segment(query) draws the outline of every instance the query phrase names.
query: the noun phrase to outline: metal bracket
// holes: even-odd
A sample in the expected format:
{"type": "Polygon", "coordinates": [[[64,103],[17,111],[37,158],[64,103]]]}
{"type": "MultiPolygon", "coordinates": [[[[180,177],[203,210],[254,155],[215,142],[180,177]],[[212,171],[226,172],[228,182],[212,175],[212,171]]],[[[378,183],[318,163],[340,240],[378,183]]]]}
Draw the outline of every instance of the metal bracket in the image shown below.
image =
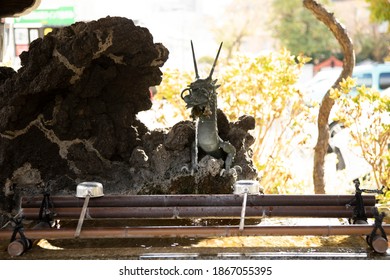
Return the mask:
{"type": "Polygon", "coordinates": [[[371,233],[371,234],[366,237],[366,240],[368,244],[375,252],[380,253],[386,253],[388,246],[388,241],[386,233],[382,226],[383,220],[385,216],[384,212],[380,213],[376,207],[373,210],[373,212],[375,220],[374,224],[374,228],[371,233]],[[378,229],[380,232],[380,234],[377,234],[378,229]]]}
{"type": "Polygon", "coordinates": [[[362,194],[363,193],[375,193],[379,194],[383,193],[383,189],[381,190],[360,189],[360,183],[359,179],[358,179],[353,180],[353,181],[355,185],[355,198],[346,206],[350,206],[354,203],[356,204],[355,206],[353,215],[351,219],[349,220],[350,224],[367,224],[367,216],[365,210],[364,200],[362,194]]]}
{"type": "Polygon", "coordinates": [[[16,218],[11,218],[11,221],[14,225],[14,229],[11,238],[10,243],[8,246],[8,253],[12,256],[19,256],[21,255],[28,250],[32,248],[32,241],[25,236],[24,231],[24,227],[22,223],[23,219],[23,217],[18,217],[16,218]],[[16,238],[17,234],[19,234],[20,238],[16,238]]]}
{"type": "Polygon", "coordinates": [[[52,201],[50,197],[50,182],[51,184],[50,180],[46,185],[43,193],[43,197],[40,208],[39,213],[39,221],[42,223],[46,223],[50,225],[50,227],[55,227],[59,228],[59,220],[57,220],[53,219],[58,215],[53,211],[54,206],[52,201]]]}

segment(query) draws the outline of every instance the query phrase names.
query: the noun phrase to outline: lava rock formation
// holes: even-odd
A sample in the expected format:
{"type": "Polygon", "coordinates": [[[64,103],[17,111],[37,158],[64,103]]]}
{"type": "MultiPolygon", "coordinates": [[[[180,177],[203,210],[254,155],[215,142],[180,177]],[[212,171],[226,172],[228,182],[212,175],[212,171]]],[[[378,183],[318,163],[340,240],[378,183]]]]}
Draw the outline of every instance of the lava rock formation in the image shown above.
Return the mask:
{"type": "Polygon", "coordinates": [[[137,113],[151,108],[149,87],[160,84],[162,77],[161,67],[167,61],[169,52],[161,43],[154,43],[152,35],[146,28],[135,26],[132,20],[119,17],[109,17],[86,23],[79,22],[67,27],[55,29],[43,38],[32,42],[28,52],[23,52],[20,57],[22,65],[18,72],[6,67],[0,68],[0,209],[8,213],[18,208],[21,195],[39,194],[45,189],[54,194],[75,194],[77,184],[84,181],[98,181],[102,183],[106,194],[202,193],[231,193],[235,179],[254,179],[258,175],[252,164],[250,147],[255,141],[248,131],[254,128],[254,118],[245,115],[234,123],[230,123],[220,111],[218,123],[221,139],[228,140],[236,147],[237,153],[234,164],[241,166],[242,172],[236,177],[232,175],[220,176],[220,171],[223,167],[223,160],[206,157],[201,158],[199,172],[193,175],[183,172],[182,167],[190,163],[190,147],[195,135],[193,121],[183,121],[170,128],[151,131],[137,119],[137,113]]]}

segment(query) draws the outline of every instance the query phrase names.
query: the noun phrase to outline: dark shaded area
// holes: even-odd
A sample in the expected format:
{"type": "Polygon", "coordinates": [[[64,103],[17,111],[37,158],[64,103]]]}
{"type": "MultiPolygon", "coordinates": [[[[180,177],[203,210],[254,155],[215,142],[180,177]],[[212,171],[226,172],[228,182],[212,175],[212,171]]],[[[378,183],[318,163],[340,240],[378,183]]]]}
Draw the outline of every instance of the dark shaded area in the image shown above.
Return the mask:
{"type": "Polygon", "coordinates": [[[23,12],[34,5],[38,1],[36,0],[10,0],[8,1],[0,1],[0,17],[11,17],[15,15],[15,14],[19,14],[23,12]]]}
{"type": "MultiPolygon", "coordinates": [[[[38,39],[31,43],[29,52],[22,52],[21,59],[22,67],[17,72],[7,67],[0,68],[0,180],[2,187],[0,204],[6,209],[10,208],[5,197],[14,196],[17,188],[29,186],[31,190],[44,186],[50,180],[52,189],[59,190],[66,178],[74,183],[65,187],[74,190],[75,180],[116,180],[118,171],[129,168],[115,165],[126,165],[135,147],[141,144],[141,138],[148,130],[136,117],[137,112],[150,109],[149,87],[160,83],[162,78],[160,68],[168,58],[168,50],[161,44],[153,42],[153,38],[147,29],[137,26],[130,19],[115,17],[109,17],[87,23],[80,22],[67,27],[56,29],[42,39],[38,39]]],[[[124,176],[129,178],[122,184],[129,187],[130,176],[124,176]]]]}

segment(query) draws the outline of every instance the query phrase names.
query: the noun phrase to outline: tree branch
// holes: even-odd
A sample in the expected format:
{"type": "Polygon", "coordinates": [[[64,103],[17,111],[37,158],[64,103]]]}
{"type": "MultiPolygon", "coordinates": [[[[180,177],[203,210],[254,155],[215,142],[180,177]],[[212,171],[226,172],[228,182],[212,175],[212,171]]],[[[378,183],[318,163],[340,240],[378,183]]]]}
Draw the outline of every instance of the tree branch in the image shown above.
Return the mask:
{"type": "MultiPolygon", "coordinates": [[[[304,6],[314,14],[316,18],[325,24],[331,31],[339,43],[344,54],[343,69],[339,77],[332,87],[335,88],[339,88],[339,83],[343,78],[345,79],[351,75],[355,64],[355,55],[352,42],[345,29],[337,20],[332,13],[328,12],[322,5],[313,0],[303,0],[304,6]]],[[[325,167],[325,158],[329,141],[329,129],[328,125],[330,112],[335,102],[330,96],[330,90],[328,90],[323,99],[319,110],[318,121],[317,128],[318,126],[318,134],[317,143],[315,147],[313,176],[314,190],[315,194],[325,194],[324,165],[325,167]]]]}

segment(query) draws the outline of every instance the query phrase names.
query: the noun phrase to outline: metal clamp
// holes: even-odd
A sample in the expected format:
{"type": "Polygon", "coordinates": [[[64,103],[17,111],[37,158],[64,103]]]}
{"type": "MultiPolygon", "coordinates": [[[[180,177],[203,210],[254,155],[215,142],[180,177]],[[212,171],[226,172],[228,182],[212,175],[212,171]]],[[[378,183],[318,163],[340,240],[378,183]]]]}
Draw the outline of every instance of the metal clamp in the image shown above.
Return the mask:
{"type": "Polygon", "coordinates": [[[40,207],[39,214],[39,221],[42,223],[46,223],[50,225],[50,227],[58,227],[57,223],[59,221],[54,219],[54,218],[57,214],[53,211],[54,206],[52,201],[50,197],[50,192],[46,190],[45,190],[43,194],[43,199],[40,207]]]}
{"type": "Polygon", "coordinates": [[[23,219],[23,217],[19,217],[21,218],[11,218],[11,221],[14,225],[14,229],[11,238],[10,243],[8,246],[7,250],[10,256],[19,256],[21,255],[28,250],[32,248],[32,241],[25,236],[24,231],[24,227],[22,223],[23,219]],[[16,238],[17,234],[19,234],[20,238],[16,238]]]}
{"type": "Polygon", "coordinates": [[[366,240],[368,244],[375,252],[385,254],[388,248],[388,241],[386,233],[382,227],[383,219],[386,216],[383,212],[379,214],[378,208],[374,207],[373,212],[375,220],[374,224],[374,228],[371,233],[371,234],[366,237],[366,240]],[[380,234],[377,234],[378,229],[380,232],[380,234]]]}
{"type": "Polygon", "coordinates": [[[354,199],[346,206],[351,206],[351,204],[355,203],[355,205],[352,218],[350,219],[349,220],[350,224],[367,224],[367,217],[364,206],[364,202],[362,194],[363,190],[360,189],[360,183],[359,179],[358,179],[353,180],[353,181],[355,185],[355,195],[354,199]]]}

